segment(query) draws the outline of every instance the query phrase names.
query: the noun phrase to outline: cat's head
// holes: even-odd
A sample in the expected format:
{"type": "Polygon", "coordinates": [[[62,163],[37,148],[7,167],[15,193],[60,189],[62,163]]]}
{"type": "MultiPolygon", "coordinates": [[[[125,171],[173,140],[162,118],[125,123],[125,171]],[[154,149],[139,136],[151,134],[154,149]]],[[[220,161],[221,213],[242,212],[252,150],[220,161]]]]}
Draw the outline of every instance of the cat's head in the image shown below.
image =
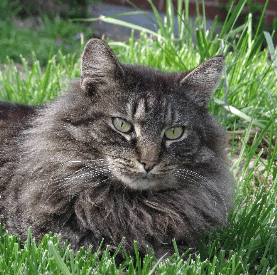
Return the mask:
{"type": "Polygon", "coordinates": [[[179,182],[176,178],[176,173],[184,169],[199,171],[213,162],[221,150],[220,129],[212,116],[207,113],[207,107],[212,92],[220,79],[224,65],[224,56],[216,56],[206,61],[190,72],[166,73],[146,67],[121,64],[107,44],[99,39],[90,39],[86,45],[82,57],[81,88],[83,92],[91,101],[90,110],[86,110],[86,114],[89,114],[90,122],[86,127],[86,139],[101,158],[107,162],[112,175],[125,186],[138,190],[158,190],[178,187],[179,182]]]}

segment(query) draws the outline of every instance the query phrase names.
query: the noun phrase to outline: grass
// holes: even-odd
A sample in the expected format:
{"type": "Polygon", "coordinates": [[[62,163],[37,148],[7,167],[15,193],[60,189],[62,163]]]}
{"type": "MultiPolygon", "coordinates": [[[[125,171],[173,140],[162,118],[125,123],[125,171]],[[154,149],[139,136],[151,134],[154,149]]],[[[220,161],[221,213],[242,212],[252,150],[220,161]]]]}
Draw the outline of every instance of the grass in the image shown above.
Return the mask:
{"type": "Polygon", "coordinates": [[[80,45],[85,38],[86,41],[92,33],[91,29],[83,24],[75,23],[70,21],[66,21],[57,16],[52,22],[47,16],[42,15],[36,30],[25,27],[26,28],[19,28],[12,20],[4,21],[0,19],[0,63],[6,63],[6,56],[9,56],[14,62],[21,63],[22,61],[19,55],[22,55],[29,63],[33,63],[33,53],[34,51],[41,66],[45,67],[48,62],[50,51],[53,55],[57,55],[58,62],[62,62],[57,52],[61,51],[63,55],[70,54],[81,54],[82,48],[80,45]]]}
{"type": "Polygon", "coordinates": [[[0,100],[32,105],[37,105],[51,101],[59,95],[61,90],[66,88],[68,82],[67,80],[73,77],[79,77],[80,75],[79,69],[80,65],[80,60],[77,60],[76,54],[64,56],[60,50],[58,56],[62,62],[57,62],[57,55],[49,56],[46,67],[42,68],[34,53],[33,52],[32,67],[20,54],[21,63],[23,67],[22,71],[19,73],[13,62],[9,57],[6,58],[5,73],[3,69],[0,75],[0,100]]]}
{"type": "MultiPolygon", "coordinates": [[[[226,68],[222,81],[213,95],[209,110],[216,115],[229,134],[231,147],[230,157],[237,156],[237,160],[233,164],[232,169],[237,179],[235,202],[235,208],[230,215],[230,222],[226,228],[207,233],[203,238],[196,254],[184,257],[177,252],[168,260],[157,260],[150,252],[145,258],[135,261],[126,254],[126,260],[118,268],[107,250],[100,259],[97,254],[91,255],[90,251],[81,250],[75,255],[67,244],[61,244],[58,236],[46,235],[39,245],[31,237],[31,230],[28,231],[28,240],[21,249],[18,238],[2,231],[0,235],[0,270],[5,274],[121,274],[124,270],[125,274],[277,274],[277,223],[276,196],[277,192],[276,139],[277,110],[275,104],[277,100],[277,75],[276,52],[272,43],[271,34],[259,32],[259,26],[256,34],[251,32],[252,18],[249,14],[247,21],[237,29],[233,27],[246,1],[241,0],[236,7],[232,7],[219,35],[215,33],[206,29],[204,14],[202,20],[199,13],[194,29],[188,18],[188,10],[182,11],[183,0],[178,0],[178,37],[173,37],[173,15],[172,0],[167,0],[167,16],[163,21],[153,6],[157,18],[158,30],[154,34],[145,29],[139,40],[132,38],[126,42],[108,42],[122,62],[145,65],[167,71],[189,70],[209,57],[223,53],[226,57],[226,68]],[[269,46],[263,50],[262,43],[266,40],[269,46]]],[[[7,60],[8,67],[4,75],[0,72],[0,100],[5,100],[37,105],[51,100],[58,96],[63,83],[69,78],[79,76],[80,59],[78,54],[65,56],[63,51],[49,56],[42,74],[40,61],[33,56],[31,62],[20,57],[24,72],[18,73],[10,59],[7,60]]],[[[114,18],[100,17],[104,21],[119,24],[125,23],[114,18]]],[[[188,6],[187,0],[184,6],[188,6]]]]}

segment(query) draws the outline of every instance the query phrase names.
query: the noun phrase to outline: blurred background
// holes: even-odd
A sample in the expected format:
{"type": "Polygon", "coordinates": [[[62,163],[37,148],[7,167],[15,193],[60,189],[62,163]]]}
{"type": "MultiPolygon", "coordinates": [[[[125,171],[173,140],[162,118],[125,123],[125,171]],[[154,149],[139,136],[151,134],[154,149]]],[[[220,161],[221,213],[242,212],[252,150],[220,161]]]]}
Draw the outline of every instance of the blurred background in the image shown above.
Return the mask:
{"type": "MultiPolygon", "coordinates": [[[[60,49],[63,54],[72,53],[81,53],[80,40],[82,38],[86,41],[92,33],[104,38],[108,38],[117,41],[125,41],[129,39],[131,34],[131,29],[121,26],[109,24],[98,20],[93,22],[73,21],[77,18],[87,19],[92,18],[97,18],[102,15],[108,16],[119,15],[124,13],[128,15],[115,17],[118,19],[156,31],[157,27],[155,25],[156,19],[150,4],[147,0],[134,0],[131,2],[127,0],[114,0],[108,1],[87,0],[0,0],[0,60],[2,64],[7,55],[16,62],[20,62],[20,55],[24,56],[28,61],[32,61],[32,51],[34,51],[42,66],[46,66],[50,51],[54,54],[60,49]],[[145,12],[145,14],[127,14],[137,10],[137,8],[145,12]]],[[[202,2],[198,2],[191,0],[189,3],[189,15],[192,22],[199,14],[206,17],[207,28],[210,29],[214,22],[214,18],[218,18],[216,27],[213,31],[219,33],[222,25],[233,2],[228,0],[219,1],[219,0],[202,1],[205,5],[205,14],[203,14],[203,9],[202,2]]],[[[236,21],[236,25],[239,26],[243,24],[250,13],[252,14],[252,23],[253,32],[255,34],[266,0],[247,0],[246,4],[236,21]]],[[[271,33],[277,29],[277,0],[269,0],[262,25],[260,31],[266,30],[271,33]]],[[[166,12],[166,0],[153,0],[153,3],[159,12],[161,17],[165,16],[166,12]]],[[[140,35],[140,31],[135,31],[134,34],[137,39],[140,35]]],[[[177,0],[172,2],[175,9],[177,5],[177,0]]],[[[276,42],[276,34],[272,40],[276,42]]],[[[175,19],[177,24],[177,16],[175,19]]]]}

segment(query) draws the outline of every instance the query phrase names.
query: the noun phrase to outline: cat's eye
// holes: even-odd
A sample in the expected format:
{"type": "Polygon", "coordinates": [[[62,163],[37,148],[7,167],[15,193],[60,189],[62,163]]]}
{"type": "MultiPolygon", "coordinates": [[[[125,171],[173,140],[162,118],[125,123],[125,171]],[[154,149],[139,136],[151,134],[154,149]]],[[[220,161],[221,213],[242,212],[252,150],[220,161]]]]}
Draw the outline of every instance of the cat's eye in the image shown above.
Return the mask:
{"type": "Polygon", "coordinates": [[[132,128],[132,124],[120,118],[113,118],[113,124],[115,128],[119,131],[123,133],[129,133],[132,128]]]}
{"type": "Polygon", "coordinates": [[[182,136],[183,132],[183,127],[172,127],[168,128],[165,132],[165,137],[170,140],[174,140],[180,138],[182,136]]]}

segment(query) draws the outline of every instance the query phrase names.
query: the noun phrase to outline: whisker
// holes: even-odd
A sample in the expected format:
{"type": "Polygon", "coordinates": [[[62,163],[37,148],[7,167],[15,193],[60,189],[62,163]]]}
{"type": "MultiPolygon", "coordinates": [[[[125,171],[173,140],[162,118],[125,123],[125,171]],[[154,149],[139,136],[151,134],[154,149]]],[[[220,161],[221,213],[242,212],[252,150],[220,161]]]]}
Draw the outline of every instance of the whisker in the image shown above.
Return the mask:
{"type": "MultiPolygon", "coordinates": [[[[75,194],[78,195],[79,195],[84,192],[90,190],[88,189],[94,188],[94,187],[99,185],[107,181],[108,180],[110,180],[116,177],[114,176],[110,176],[112,177],[109,177],[100,181],[101,182],[98,182],[95,184],[91,186],[90,186],[87,188],[75,194]]],[[[85,183],[91,179],[87,179],[84,183],[85,183]]],[[[84,182],[81,183],[80,182],[77,186],[83,183],[84,182]]]]}
{"type": "MultiPolygon", "coordinates": [[[[80,195],[81,193],[97,186],[110,179],[113,178],[112,176],[111,178],[109,178],[102,180],[99,182],[98,182],[86,189],[81,191],[81,192],[76,193],[76,195],[80,195]]],[[[52,194],[51,195],[40,208],[40,211],[39,212],[44,208],[46,204],[49,200],[54,194],[54,193],[58,191],[58,190],[59,189],[55,190],[56,191],[52,194]]],[[[86,181],[78,183],[78,184],[73,187],[76,187],[89,181],[90,180],[92,179],[90,178],[89,177],[86,181]]],[[[59,190],[61,188],[60,186],[59,190]]],[[[38,215],[37,216],[38,218],[38,215]]]]}
{"type": "MultiPolygon", "coordinates": [[[[69,174],[65,177],[59,178],[55,180],[51,181],[51,184],[57,184],[63,181],[71,178],[72,176],[77,174],[88,169],[92,169],[90,168],[92,167],[87,165],[75,171],[70,174],[69,174]]],[[[109,166],[103,162],[106,160],[102,159],[98,159],[96,160],[89,160],[84,162],[87,162],[95,163],[100,162],[102,166],[103,164],[109,166]]],[[[41,182],[47,182],[46,185],[49,185],[49,179],[45,180],[41,180],[41,182]]],[[[85,161],[68,161],[73,163],[82,162],[83,162],[85,161]]]]}
{"type": "MultiPolygon", "coordinates": [[[[96,183],[88,188],[85,188],[87,189],[81,191],[77,193],[76,192],[76,196],[77,196],[84,192],[96,187],[97,186],[107,181],[107,180],[111,180],[111,179],[116,177],[112,176],[111,177],[104,179],[99,182],[96,183]]],[[[80,183],[75,186],[77,186],[81,184],[85,183],[91,179],[88,179],[84,182],[80,183]]],[[[66,223],[65,221],[63,225],[63,228],[66,223]]]]}
{"type": "Polygon", "coordinates": [[[225,201],[224,199],[216,187],[211,187],[207,184],[205,183],[208,183],[212,185],[212,183],[210,180],[203,176],[193,171],[186,169],[177,169],[173,174],[173,175],[183,179],[190,180],[191,182],[205,187],[212,196],[215,201],[215,197],[214,192],[215,191],[222,201],[225,209],[225,217],[227,223],[228,211],[227,206],[225,201]],[[196,181],[194,178],[201,180],[201,182],[196,181]],[[188,176],[194,177],[192,178],[188,178],[188,176]],[[204,183],[203,181],[204,179],[204,183]]]}
{"type": "Polygon", "coordinates": [[[76,185],[71,185],[67,191],[73,188],[75,188],[81,184],[87,183],[89,181],[96,177],[103,176],[107,175],[110,171],[109,169],[109,165],[106,165],[106,167],[101,167],[101,169],[95,170],[86,171],[86,172],[80,175],[77,174],[84,171],[87,169],[91,169],[93,167],[87,166],[86,166],[76,171],[68,176],[58,180],[54,183],[59,183],[65,181],[64,184],[63,184],[56,189],[47,199],[41,207],[40,210],[42,210],[50,199],[59,191],[62,189],[73,180],[76,179],[78,179],[88,177],[85,181],[82,181],[76,185]],[[70,180],[70,182],[69,182],[65,180],[70,180]],[[74,175],[73,177],[71,176],[74,175]]]}

